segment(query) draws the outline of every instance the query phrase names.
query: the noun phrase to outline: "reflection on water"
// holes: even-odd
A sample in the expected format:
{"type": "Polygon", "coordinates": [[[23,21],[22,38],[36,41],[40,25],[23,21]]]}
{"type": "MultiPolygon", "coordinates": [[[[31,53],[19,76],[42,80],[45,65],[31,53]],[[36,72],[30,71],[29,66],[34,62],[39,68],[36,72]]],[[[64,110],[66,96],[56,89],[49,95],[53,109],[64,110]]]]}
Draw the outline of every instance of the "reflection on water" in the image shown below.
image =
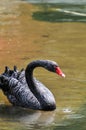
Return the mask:
{"type": "Polygon", "coordinates": [[[71,107],[70,110],[66,109],[63,110],[59,109],[57,110],[59,111],[47,112],[37,111],[24,109],[16,107],[9,106],[5,105],[0,105],[0,129],[6,128],[6,130],[9,129],[9,130],[13,129],[11,130],[17,129],[21,130],[25,129],[23,130],[32,129],[44,129],[46,130],[51,128],[52,129],[58,130],[61,129],[67,130],[71,129],[70,130],[74,129],[85,130],[86,126],[85,128],[85,122],[86,116],[85,107],[83,107],[84,109],[81,108],[80,112],[74,113],[75,112],[71,110],[71,107]],[[10,127],[11,126],[13,127],[10,127]]]}
{"type": "Polygon", "coordinates": [[[71,12],[64,10],[58,10],[58,12],[54,11],[49,12],[51,11],[47,12],[39,12],[41,11],[36,12],[33,14],[33,18],[36,20],[44,21],[53,22],[71,22],[69,21],[74,22],[74,21],[79,22],[86,22],[86,14],[81,14],[80,12],[80,14],[76,12],[71,12]],[[73,14],[75,15],[70,15],[73,14]]]}
{"type": "Polygon", "coordinates": [[[34,12],[33,14],[33,18],[36,20],[51,22],[71,22],[69,21],[74,22],[86,22],[86,10],[85,5],[79,5],[75,6],[77,5],[73,5],[67,4],[68,5],[60,4],[55,5],[53,4],[41,4],[41,11],[34,12]]]}
{"type": "Polygon", "coordinates": [[[24,0],[0,0],[0,70],[1,74],[4,70],[4,68],[7,64],[12,69],[14,65],[18,65],[18,69],[25,68],[27,64],[31,61],[35,59],[48,59],[56,61],[61,67],[63,71],[66,75],[66,79],[62,79],[56,75],[49,72],[43,69],[36,69],[34,75],[46,85],[54,93],[57,104],[57,108],[55,111],[51,112],[36,111],[19,108],[10,106],[7,100],[0,90],[0,129],[8,130],[16,130],[14,129],[23,130],[33,129],[41,130],[45,129],[46,130],[61,130],[86,130],[86,107],[85,103],[86,91],[86,71],[85,73],[86,67],[86,24],[85,26],[86,18],[86,5],[79,5],[65,4],[67,5],[59,4],[41,4],[43,5],[35,4],[31,4],[24,0]]]}
{"type": "Polygon", "coordinates": [[[44,21],[53,22],[71,22],[69,21],[74,22],[74,21],[81,22],[86,22],[86,1],[82,1],[82,2],[78,0],[79,1],[74,1],[70,0],[66,1],[62,0],[64,1],[54,0],[53,2],[50,0],[47,1],[43,0],[33,1],[35,0],[31,1],[33,0],[25,0],[23,1],[28,1],[28,2],[37,4],[38,2],[38,5],[41,5],[41,8],[44,10],[38,11],[33,13],[33,18],[36,20],[44,21]]]}

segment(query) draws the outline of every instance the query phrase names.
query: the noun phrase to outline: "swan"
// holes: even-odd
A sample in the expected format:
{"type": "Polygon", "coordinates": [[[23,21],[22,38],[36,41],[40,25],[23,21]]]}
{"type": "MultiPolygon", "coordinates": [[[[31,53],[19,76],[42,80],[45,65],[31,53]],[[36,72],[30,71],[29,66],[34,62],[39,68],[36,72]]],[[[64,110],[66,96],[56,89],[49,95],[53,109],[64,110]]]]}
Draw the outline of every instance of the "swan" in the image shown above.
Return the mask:
{"type": "Polygon", "coordinates": [[[28,108],[36,110],[41,110],[50,111],[56,109],[56,102],[54,97],[50,90],[46,87],[39,81],[33,76],[33,70],[37,67],[42,67],[48,70],[49,71],[56,73],[61,76],[64,77],[65,77],[65,75],[61,70],[59,66],[56,62],[48,60],[35,60],[28,64],[25,70],[23,69],[20,71],[18,71],[16,66],[15,65],[13,70],[10,70],[6,65],[5,70],[5,72],[0,75],[0,87],[5,95],[6,95],[9,102],[15,106],[19,106],[21,107],[28,108]]]}

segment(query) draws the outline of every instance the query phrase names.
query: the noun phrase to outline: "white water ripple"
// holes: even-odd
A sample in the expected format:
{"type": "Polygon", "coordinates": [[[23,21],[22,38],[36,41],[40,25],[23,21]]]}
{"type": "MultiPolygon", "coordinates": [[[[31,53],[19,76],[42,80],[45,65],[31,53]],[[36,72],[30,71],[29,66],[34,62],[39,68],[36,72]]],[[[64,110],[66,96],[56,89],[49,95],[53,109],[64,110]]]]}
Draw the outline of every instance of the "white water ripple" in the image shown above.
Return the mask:
{"type": "Polygon", "coordinates": [[[73,11],[65,10],[59,8],[57,9],[56,10],[56,11],[63,12],[69,14],[80,16],[86,16],[86,14],[85,13],[81,13],[73,11]]]}

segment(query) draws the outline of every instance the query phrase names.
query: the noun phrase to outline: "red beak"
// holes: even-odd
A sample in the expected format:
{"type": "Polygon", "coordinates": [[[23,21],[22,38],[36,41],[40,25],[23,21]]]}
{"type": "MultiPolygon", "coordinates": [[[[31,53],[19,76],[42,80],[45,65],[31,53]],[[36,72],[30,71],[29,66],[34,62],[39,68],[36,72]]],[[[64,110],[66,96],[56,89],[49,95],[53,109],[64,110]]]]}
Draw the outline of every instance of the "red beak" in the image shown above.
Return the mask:
{"type": "Polygon", "coordinates": [[[65,77],[65,75],[60,68],[61,67],[56,67],[56,73],[62,77],[66,78],[65,77]]]}

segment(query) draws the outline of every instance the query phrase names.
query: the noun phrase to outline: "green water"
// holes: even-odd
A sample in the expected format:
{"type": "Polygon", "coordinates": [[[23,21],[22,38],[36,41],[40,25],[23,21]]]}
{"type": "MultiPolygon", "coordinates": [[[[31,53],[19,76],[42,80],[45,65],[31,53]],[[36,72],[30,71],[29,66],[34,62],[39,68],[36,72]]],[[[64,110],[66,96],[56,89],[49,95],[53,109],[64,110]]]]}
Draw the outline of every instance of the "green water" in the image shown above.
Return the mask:
{"type": "Polygon", "coordinates": [[[38,68],[34,71],[34,75],[46,85],[53,93],[55,97],[57,105],[57,109],[55,111],[51,112],[35,111],[11,106],[11,105],[0,90],[0,129],[3,130],[16,130],[14,129],[23,130],[81,130],[86,130],[86,77],[86,22],[86,5],[65,5],[61,4],[57,5],[47,5],[31,4],[27,2],[18,0],[0,0],[0,70],[1,74],[4,70],[4,67],[8,65],[12,69],[14,65],[18,65],[18,69],[25,68],[29,62],[38,59],[47,59],[57,61],[63,71],[66,75],[65,80],[55,74],[51,73],[47,71],[42,68],[38,68]],[[78,12],[78,15],[73,13],[78,12]],[[66,14],[66,11],[70,12],[66,14]],[[58,16],[60,17],[55,17],[58,16]]]}

